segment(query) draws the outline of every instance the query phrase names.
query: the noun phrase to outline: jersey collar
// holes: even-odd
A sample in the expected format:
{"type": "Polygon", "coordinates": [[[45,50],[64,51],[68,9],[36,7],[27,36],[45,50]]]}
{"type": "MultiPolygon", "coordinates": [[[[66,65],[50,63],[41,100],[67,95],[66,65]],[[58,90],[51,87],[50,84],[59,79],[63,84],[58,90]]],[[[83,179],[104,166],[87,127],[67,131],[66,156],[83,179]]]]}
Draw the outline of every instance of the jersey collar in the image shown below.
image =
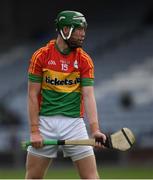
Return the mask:
{"type": "Polygon", "coordinates": [[[58,46],[55,40],[55,47],[61,54],[65,55],[69,55],[72,50],[71,48],[68,48],[62,51],[58,46]]]}

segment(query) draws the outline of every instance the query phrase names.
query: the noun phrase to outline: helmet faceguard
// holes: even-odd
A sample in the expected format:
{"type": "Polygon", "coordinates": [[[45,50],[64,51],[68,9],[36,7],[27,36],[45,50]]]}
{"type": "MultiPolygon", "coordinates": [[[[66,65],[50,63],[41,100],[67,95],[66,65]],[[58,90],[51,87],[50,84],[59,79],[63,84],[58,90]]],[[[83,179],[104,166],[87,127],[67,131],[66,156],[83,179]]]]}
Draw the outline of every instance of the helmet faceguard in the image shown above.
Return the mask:
{"type": "Polygon", "coordinates": [[[83,14],[79,12],[75,11],[63,11],[58,14],[56,19],[55,22],[56,27],[59,32],[64,40],[68,40],[71,36],[72,32],[75,28],[84,27],[86,28],[87,27],[87,23],[85,18],[83,14]],[[66,27],[64,26],[70,27],[69,33],[68,36],[65,36],[63,32],[63,27],[66,27]]]}

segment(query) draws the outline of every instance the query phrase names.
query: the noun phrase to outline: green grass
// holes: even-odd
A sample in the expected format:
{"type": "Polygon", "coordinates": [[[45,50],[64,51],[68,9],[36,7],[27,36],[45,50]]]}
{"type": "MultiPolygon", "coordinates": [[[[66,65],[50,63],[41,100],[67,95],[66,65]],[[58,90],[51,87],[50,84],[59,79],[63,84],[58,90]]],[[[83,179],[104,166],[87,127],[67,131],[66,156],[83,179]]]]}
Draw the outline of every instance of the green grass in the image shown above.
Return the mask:
{"type": "MultiPolygon", "coordinates": [[[[102,168],[97,169],[99,170],[100,177],[103,179],[153,179],[153,168],[149,167],[150,168],[146,167],[103,167],[105,168],[100,169],[102,168]]],[[[78,179],[79,177],[77,174],[76,170],[72,167],[73,168],[67,168],[63,169],[59,168],[50,168],[47,173],[45,177],[47,179],[78,179]]],[[[25,170],[10,170],[2,169],[4,170],[0,170],[0,178],[3,179],[24,179],[25,170]]]]}

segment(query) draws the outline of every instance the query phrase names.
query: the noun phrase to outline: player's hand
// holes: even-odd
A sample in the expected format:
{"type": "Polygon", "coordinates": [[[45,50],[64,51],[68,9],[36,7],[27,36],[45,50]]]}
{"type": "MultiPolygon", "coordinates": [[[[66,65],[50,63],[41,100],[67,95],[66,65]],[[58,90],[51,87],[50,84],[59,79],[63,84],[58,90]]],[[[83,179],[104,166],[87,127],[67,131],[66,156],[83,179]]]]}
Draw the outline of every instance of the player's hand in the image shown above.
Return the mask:
{"type": "MultiPolygon", "coordinates": [[[[96,138],[100,138],[104,144],[106,140],[106,135],[103,133],[99,131],[97,131],[93,133],[92,136],[92,137],[96,139],[96,138]]],[[[105,146],[100,142],[96,142],[96,146],[94,147],[99,148],[105,148],[105,146]]]]}
{"type": "Polygon", "coordinates": [[[43,139],[40,133],[41,132],[34,132],[32,133],[31,134],[31,138],[30,136],[31,143],[34,148],[41,148],[43,145],[43,139]]]}

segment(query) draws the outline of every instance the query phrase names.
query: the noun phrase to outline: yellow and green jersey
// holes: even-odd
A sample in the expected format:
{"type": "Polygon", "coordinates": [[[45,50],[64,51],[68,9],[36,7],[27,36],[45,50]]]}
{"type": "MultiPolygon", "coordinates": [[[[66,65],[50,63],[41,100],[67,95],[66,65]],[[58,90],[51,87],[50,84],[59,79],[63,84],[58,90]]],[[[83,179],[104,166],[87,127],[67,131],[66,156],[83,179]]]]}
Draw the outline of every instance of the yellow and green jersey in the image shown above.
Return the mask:
{"type": "Polygon", "coordinates": [[[82,97],[81,86],[93,86],[94,80],[94,68],[92,60],[89,56],[82,48],[78,48],[72,51],[68,54],[62,54],[58,49],[56,45],[55,40],[51,40],[46,46],[39,49],[34,53],[30,61],[29,69],[28,74],[29,81],[35,82],[37,83],[41,83],[41,92],[39,96],[39,105],[40,109],[39,114],[46,116],[59,115],[63,115],[71,117],[83,117],[84,113],[83,96],[82,97]]]}

